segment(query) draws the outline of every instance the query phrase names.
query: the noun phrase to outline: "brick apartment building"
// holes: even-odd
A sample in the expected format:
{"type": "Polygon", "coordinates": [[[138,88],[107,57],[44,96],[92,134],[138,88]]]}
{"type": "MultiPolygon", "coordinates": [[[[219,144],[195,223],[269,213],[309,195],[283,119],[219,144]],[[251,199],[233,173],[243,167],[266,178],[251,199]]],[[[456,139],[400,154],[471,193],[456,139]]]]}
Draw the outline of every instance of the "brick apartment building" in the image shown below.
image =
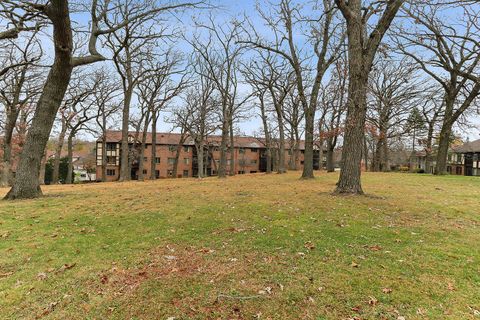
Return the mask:
{"type": "MultiPolygon", "coordinates": [[[[255,137],[237,136],[234,139],[234,154],[227,152],[227,175],[230,169],[230,161],[234,161],[235,174],[266,172],[266,149],[263,140],[255,137]]],[[[157,133],[156,152],[156,164],[155,173],[157,178],[163,178],[172,177],[176,153],[180,138],[180,134],[170,133],[157,133]]],[[[119,179],[122,131],[108,131],[106,135],[107,181],[115,181],[119,179]]],[[[177,173],[178,177],[196,177],[198,172],[197,152],[192,139],[187,139],[182,146],[178,162],[177,173]]],[[[207,175],[216,175],[220,157],[219,149],[221,137],[212,135],[206,142],[206,148],[204,165],[207,175]]],[[[144,178],[150,178],[152,150],[152,134],[148,132],[144,154],[144,158],[133,161],[131,172],[131,179],[138,179],[139,161],[144,161],[143,167],[144,178]]],[[[99,138],[96,147],[97,168],[96,172],[97,180],[102,180],[102,165],[103,141],[99,138]]],[[[297,165],[297,169],[303,169],[304,147],[303,141],[300,145],[300,150],[297,165]]],[[[319,153],[317,149],[314,153],[314,169],[319,169],[320,161],[319,153]]],[[[132,132],[129,137],[129,146],[133,149],[135,138],[132,132]]],[[[289,160],[292,156],[288,149],[285,156],[287,166],[289,160]]]]}

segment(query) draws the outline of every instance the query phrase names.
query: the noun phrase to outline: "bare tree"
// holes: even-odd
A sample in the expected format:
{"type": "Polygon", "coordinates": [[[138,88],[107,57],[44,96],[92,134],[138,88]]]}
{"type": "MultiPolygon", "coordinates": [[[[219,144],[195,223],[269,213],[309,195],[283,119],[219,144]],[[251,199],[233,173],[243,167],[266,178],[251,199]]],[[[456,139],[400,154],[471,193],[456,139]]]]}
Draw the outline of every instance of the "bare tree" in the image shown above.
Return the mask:
{"type": "Polygon", "coordinates": [[[29,2],[17,0],[3,0],[0,4],[0,19],[2,22],[0,25],[0,41],[8,39],[17,39],[21,33],[32,31],[38,31],[43,24],[44,16],[41,11],[35,10],[35,6],[42,2],[40,1],[31,1],[29,2]],[[3,24],[4,20],[6,24],[3,24]]]}
{"type": "Polygon", "coordinates": [[[264,51],[260,50],[257,55],[253,58],[253,62],[247,67],[245,72],[248,83],[255,86],[258,92],[263,92],[263,106],[265,106],[265,97],[271,104],[275,112],[278,125],[279,137],[279,164],[277,169],[280,174],[286,172],[286,163],[285,154],[286,150],[285,143],[285,130],[286,126],[285,121],[285,103],[295,85],[294,73],[289,63],[284,60],[280,59],[275,55],[269,51],[264,51]]]}
{"type": "Polygon", "coordinates": [[[373,171],[381,171],[385,172],[390,171],[389,156],[389,145],[390,139],[398,138],[406,133],[406,123],[411,110],[416,106],[420,104],[420,100],[426,87],[422,85],[423,81],[419,76],[417,72],[417,67],[406,59],[403,59],[397,62],[390,59],[381,58],[373,68],[370,79],[369,86],[369,109],[367,113],[367,120],[375,130],[375,138],[376,142],[371,166],[373,171]]]}
{"type": "Polygon", "coordinates": [[[220,102],[215,90],[216,83],[211,76],[207,76],[210,69],[208,64],[199,54],[195,54],[190,64],[194,76],[192,80],[193,84],[182,96],[184,102],[182,106],[172,109],[173,117],[172,122],[178,127],[180,127],[182,132],[188,134],[195,144],[196,156],[193,161],[197,168],[197,174],[198,178],[203,178],[209,165],[206,161],[209,157],[207,142],[208,137],[216,131],[222,121],[217,118],[217,112],[220,102]]]}
{"type": "Polygon", "coordinates": [[[105,69],[102,68],[95,71],[94,75],[95,83],[93,94],[93,98],[97,107],[97,112],[96,121],[99,128],[100,128],[102,141],[102,159],[101,157],[102,182],[106,182],[107,168],[107,154],[106,152],[107,148],[106,144],[107,138],[107,132],[112,121],[115,122],[115,117],[120,108],[122,102],[118,98],[120,94],[120,88],[115,80],[114,76],[105,69]]]}
{"type": "Polygon", "coordinates": [[[456,22],[456,27],[452,26],[446,15],[447,7],[428,4],[423,4],[406,10],[407,14],[414,19],[415,23],[411,30],[402,28],[396,34],[398,46],[401,52],[415,60],[425,73],[440,84],[444,92],[444,111],[442,128],[440,134],[435,173],[440,175],[446,173],[448,151],[453,127],[460,117],[469,109],[480,94],[480,78],[478,74],[480,63],[480,41],[478,21],[478,14],[475,7],[463,6],[463,19],[456,22]]]}
{"type": "MultiPolygon", "coordinates": [[[[187,78],[186,69],[182,67],[182,57],[180,53],[170,50],[163,54],[155,56],[154,60],[147,64],[149,71],[145,73],[144,78],[139,80],[139,84],[138,89],[140,101],[148,107],[151,118],[152,146],[150,180],[156,180],[156,143],[157,123],[160,112],[165,110],[172,101],[184,90],[187,85],[187,78]]],[[[180,141],[175,159],[174,170],[174,176],[176,176],[176,169],[178,165],[178,159],[181,147],[184,141],[180,141]]]]}
{"type": "Polygon", "coordinates": [[[303,110],[301,106],[301,102],[295,90],[291,90],[289,93],[284,105],[284,118],[287,125],[286,130],[289,136],[289,162],[288,160],[290,170],[298,170],[298,164],[300,157],[300,148],[301,138],[304,132],[303,124],[304,120],[304,114],[303,110]]]}
{"type": "MultiPolygon", "coordinates": [[[[335,168],[333,159],[335,149],[337,145],[339,138],[343,132],[342,123],[346,111],[347,99],[348,77],[348,72],[343,59],[337,61],[332,72],[332,76],[322,93],[321,98],[321,108],[322,116],[320,117],[323,121],[320,122],[320,136],[326,143],[326,168],[327,172],[334,172],[335,168]]],[[[323,146],[323,142],[319,145],[323,146]]]]}
{"type": "Polygon", "coordinates": [[[0,186],[7,186],[12,184],[11,166],[12,152],[12,140],[17,121],[21,111],[28,104],[32,104],[38,95],[39,91],[39,82],[43,80],[39,70],[35,65],[42,57],[42,51],[40,45],[35,38],[35,32],[25,39],[25,44],[21,45],[9,40],[10,49],[7,52],[5,61],[1,61],[4,66],[5,73],[0,79],[0,105],[4,105],[5,115],[4,135],[3,144],[3,155],[0,182],[0,186]]]}
{"type": "Polygon", "coordinates": [[[265,78],[263,73],[263,69],[259,68],[259,64],[252,60],[249,64],[244,66],[242,70],[243,75],[247,82],[253,89],[253,95],[257,100],[255,104],[258,108],[263,128],[263,133],[265,149],[266,167],[266,174],[272,174],[272,140],[269,119],[270,110],[269,109],[268,88],[265,84],[265,78]]]}
{"type": "MultiPolygon", "coordinates": [[[[211,15],[206,23],[197,23],[198,27],[207,31],[206,39],[203,39],[201,34],[195,35],[193,40],[190,42],[194,50],[205,62],[204,76],[209,77],[215,84],[215,89],[219,92],[221,99],[221,107],[219,111],[222,121],[221,132],[220,157],[220,161],[218,169],[218,178],[226,178],[228,141],[230,136],[230,147],[233,151],[233,123],[236,111],[246,102],[246,99],[239,103],[238,81],[237,70],[239,65],[239,61],[243,48],[238,43],[239,35],[241,31],[241,22],[233,20],[228,24],[221,26],[215,22],[211,15]]],[[[231,151],[230,174],[234,174],[233,169],[234,165],[233,160],[233,152],[231,151]]]]}
{"type": "MultiPolygon", "coordinates": [[[[64,100],[58,112],[60,128],[57,140],[54,157],[52,179],[52,183],[55,184],[59,182],[59,173],[61,157],[65,140],[69,136],[68,132],[72,127],[71,123],[75,121],[78,114],[79,106],[86,101],[92,89],[85,81],[86,73],[82,72],[78,72],[71,81],[70,85],[66,92],[64,100]]],[[[68,181],[64,181],[65,184],[68,181]]]]}
{"type": "Polygon", "coordinates": [[[441,91],[434,87],[431,90],[426,92],[424,96],[424,100],[422,104],[422,108],[420,110],[422,117],[422,121],[426,127],[426,136],[420,140],[426,155],[426,162],[425,166],[427,170],[430,170],[433,159],[431,158],[434,151],[434,142],[438,139],[438,134],[441,129],[441,125],[443,122],[444,102],[443,97],[439,96],[439,92],[441,91]]]}
{"type": "Polygon", "coordinates": [[[153,8],[129,17],[129,19],[116,21],[103,28],[102,23],[106,21],[112,10],[112,4],[109,0],[101,3],[96,0],[92,0],[90,8],[90,21],[88,49],[88,54],[84,56],[73,57],[73,31],[70,17],[69,2],[65,0],[50,0],[47,4],[25,3],[28,8],[48,17],[53,26],[53,40],[55,44],[55,58],[33,117],[31,128],[28,132],[25,147],[22,152],[14,185],[5,199],[30,198],[38,197],[41,193],[38,178],[43,154],[59,107],[66,91],[74,68],[96,62],[105,60],[105,57],[98,52],[96,47],[98,38],[116,31],[128,25],[134,24],[143,19],[165,12],[181,8],[194,6],[199,3],[175,3],[153,8]]]}
{"type": "Polygon", "coordinates": [[[269,51],[278,55],[287,61],[294,71],[297,91],[305,116],[305,157],[302,178],[307,179],[313,178],[313,155],[315,114],[320,90],[323,77],[331,65],[337,58],[343,44],[343,33],[336,20],[336,10],[333,1],[327,0],[321,2],[315,2],[311,8],[302,10],[291,0],[283,0],[273,7],[274,14],[270,15],[259,8],[260,13],[266,25],[274,35],[274,41],[269,41],[262,38],[252,26],[249,38],[244,42],[256,48],[269,51]],[[303,26],[309,29],[307,36],[309,40],[306,45],[311,44],[310,52],[297,45],[298,41],[297,36],[303,26]],[[314,70],[311,82],[308,72],[310,68],[314,70]],[[313,16],[301,14],[308,11],[317,15],[313,16]],[[311,51],[315,52],[313,57],[311,57],[311,51]]]}
{"type": "Polygon", "coordinates": [[[335,0],[346,22],[347,27],[348,43],[349,85],[348,106],[346,118],[344,142],[342,153],[342,168],[336,190],[336,194],[363,194],[361,183],[361,164],[363,151],[365,126],[367,107],[367,91],[368,79],[376,54],[384,36],[405,0],[372,1],[352,0],[335,0]],[[375,17],[375,21],[370,32],[370,21],[375,17]]]}

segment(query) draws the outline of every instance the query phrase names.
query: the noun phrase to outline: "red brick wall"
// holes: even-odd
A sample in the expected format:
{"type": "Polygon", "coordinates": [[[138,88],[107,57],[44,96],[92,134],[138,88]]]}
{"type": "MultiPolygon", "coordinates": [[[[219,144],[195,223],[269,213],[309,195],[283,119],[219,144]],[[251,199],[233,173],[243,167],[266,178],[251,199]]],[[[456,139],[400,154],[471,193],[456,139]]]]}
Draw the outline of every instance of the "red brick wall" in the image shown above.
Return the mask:
{"type": "MultiPolygon", "coordinates": [[[[242,172],[246,173],[259,172],[260,159],[261,149],[241,148],[245,152],[240,152],[240,148],[236,148],[234,152],[235,174],[242,172]]],[[[160,157],[160,163],[156,164],[155,170],[159,170],[160,174],[160,178],[168,178],[168,170],[173,170],[173,164],[168,163],[168,158],[175,158],[176,152],[175,148],[170,151],[169,145],[157,145],[156,150],[156,157],[160,157]]],[[[188,176],[192,178],[193,170],[193,146],[188,146],[188,152],[183,146],[181,150],[177,170],[178,177],[183,176],[184,171],[188,171],[188,176]],[[183,159],[188,158],[188,165],[183,159]]],[[[147,160],[142,159],[144,168],[144,178],[149,180],[151,170],[152,146],[148,145],[144,152],[144,156],[147,160]]],[[[107,169],[115,170],[115,175],[111,176],[107,176],[107,181],[114,181],[118,180],[119,176],[120,167],[108,165],[107,169]]],[[[304,154],[300,151],[297,166],[299,170],[303,169],[304,154]]],[[[218,166],[221,152],[217,150],[212,152],[214,160],[216,160],[218,166]]],[[[97,166],[97,180],[101,180],[101,166],[97,166]]],[[[285,155],[287,169],[290,156],[286,150],[285,155]]],[[[229,163],[227,162],[227,175],[231,169],[229,163]]],[[[232,159],[229,151],[227,154],[227,161],[232,159]]],[[[212,163],[212,171],[216,174],[216,167],[212,163]]]]}

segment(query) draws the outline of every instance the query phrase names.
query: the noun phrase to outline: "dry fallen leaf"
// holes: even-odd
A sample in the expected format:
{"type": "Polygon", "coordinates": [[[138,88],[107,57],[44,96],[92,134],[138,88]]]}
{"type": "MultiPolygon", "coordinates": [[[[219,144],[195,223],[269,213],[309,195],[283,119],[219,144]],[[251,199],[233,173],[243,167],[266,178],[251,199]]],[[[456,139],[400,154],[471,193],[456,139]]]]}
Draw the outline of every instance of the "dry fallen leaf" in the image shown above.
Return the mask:
{"type": "Polygon", "coordinates": [[[304,246],[305,248],[311,250],[315,249],[315,245],[310,241],[309,241],[305,243],[304,246]]]}
{"type": "Polygon", "coordinates": [[[393,290],[390,288],[383,288],[382,291],[383,293],[388,294],[392,292],[393,290]]]}
{"type": "Polygon", "coordinates": [[[37,274],[37,279],[41,280],[45,280],[47,278],[47,274],[43,272],[41,272],[37,274]]]}
{"type": "Polygon", "coordinates": [[[9,276],[14,274],[13,270],[12,272],[8,272],[0,274],[0,278],[8,277],[9,276]]]}
{"type": "Polygon", "coordinates": [[[66,272],[64,271],[69,270],[76,266],[76,263],[71,263],[73,264],[65,264],[56,271],[56,273],[66,272]]]}
{"type": "Polygon", "coordinates": [[[455,291],[456,289],[453,283],[448,283],[447,288],[449,291],[455,291]]]}
{"type": "Polygon", "coordinates": [[[351,267],[356,268],[360,267],[358,266],[360,265],[354,262],[352,262],[351,265],[351,267]]]}
{"type": "Polygon", "coordinates": [[[378,300],[375,297],[371,296],[369,298],[368,304],[372,306],[374,306],[378,304],[378,300]]]}

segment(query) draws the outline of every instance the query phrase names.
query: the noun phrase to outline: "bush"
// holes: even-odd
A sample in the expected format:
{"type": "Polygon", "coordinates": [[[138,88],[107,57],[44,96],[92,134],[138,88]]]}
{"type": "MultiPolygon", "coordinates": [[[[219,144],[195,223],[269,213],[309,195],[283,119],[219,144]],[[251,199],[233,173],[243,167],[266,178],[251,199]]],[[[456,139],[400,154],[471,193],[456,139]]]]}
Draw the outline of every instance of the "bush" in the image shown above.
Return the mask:
{"type": "MultiPolygon", "coordinates": [[[[65,183],[67,177],[68,167],[68,157],[64,157],[60,159],[59,176],[59,182],[61,183],[65,183]]],[[[51,184],[53,176],[53,172],[54,160],[53,158],[48,160],[46,165],[45,172],[45,184],[51,184]]]]}
{"type": "Polygon", "coordinates": [[[401,166],[399,169],[400,172],[406,172],[410,171],[409,167],[407,166],[401,166]]]}

